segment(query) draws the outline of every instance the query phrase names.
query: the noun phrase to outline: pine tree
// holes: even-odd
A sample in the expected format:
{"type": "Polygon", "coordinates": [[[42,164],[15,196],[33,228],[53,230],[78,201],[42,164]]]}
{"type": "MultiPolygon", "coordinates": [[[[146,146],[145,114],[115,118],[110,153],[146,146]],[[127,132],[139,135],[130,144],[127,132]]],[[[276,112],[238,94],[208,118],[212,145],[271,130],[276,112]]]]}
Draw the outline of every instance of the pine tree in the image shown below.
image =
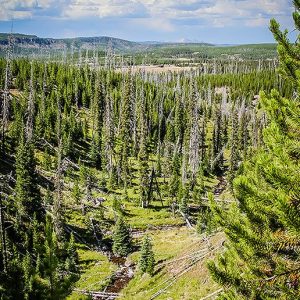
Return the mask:
{"type": "Polygon", "coordinates": [[[184,111],[184,107],[182,99],[178,95],[175,111],[174,124],[175,138],[179,143],[179,148],[181,149],[182,147],[184,135],[185,128],[184,123],[185,125],[184,111]]]}
{"type": "Polygon", "coordinates": [[[141,110],[140,117],[140,149],[138,155],[139,164],[140,190],[140,198],[141,206],[143,207],[147,207],[149,203],[150,199],[148,199],[149,197],[149,175],[148,164],[149,156],[148,152],[147,133],[146,117],[145,116],[146,112],[145,107],[145,103],[140,103],[142,104],[140,110],[141,110]]]}
{"type": "Polygon", "coordinates": [[[247,154],[247,150],[249,138],[248,126],[249,122],[249,118],[248,113],[246,110],[245,104],[243,100],[243,102],[240,109],[239,116],[239,130],[238,134],[239,142],[238,144],[242,154],[245,159],[247,157],[246,152],[247,154]]]}
{"type": "Polygon", "coordinates": [[[76,204],[80,204],[82,195],[79,184],[78,180],[75,180],[74,185],[72,191],[72,196],[74,199],[76,204]]]}
{"type": "Polygon", "coordinates": [[[124,257],[126,256],[130,253],[131,249],[131,238],[128,226],[125,222],[122,217],[119,217],[116,223],[113,239],[113,250],[114,254],[120,256],[124,257]]]}
{"type": "Polygon", "coordinates": [[[223,142],[224,144],[222,130],[223,122],[222,113],[220,109],[216,107],[214,124],[213,137],[213,149],[212,166],[212,170],[216,173],[218,173],[222,172],[223,168],[223,142]]]}
{"type": "Polygon", "coordinates": [[[127,76],[124,89],[124,96],[122,99],[120,111],[120,128],[119,139],[120,145],[119,154],[120,158],[119,163],[121,170],[121,179],[125,189],[129,183],[129,178],[130,176],[128,159],[129,159],[132,144],[131,129],[131,124],[130,122],[132,114],[131,98],[132,92],[132,76],[130,72],[127,76]]]}
{"type": "Polygon", "coordinates": [[[151,240],[148,235],[145,235],[144,239],[143,237],[143,242],[141,250],[141,254],[140,258],[139,265],[140,270],[144,273],[149,273],[147,274],[153,275],[155,263],[154,253],[153,253],[151,240]]]}
{"type": "Polygon", "coordinates": [[[63,202],[63,172],[62,157],[63,153],[62,152],[63,144],[61,135],[62,131],[61,126],[62,116],[61,107],[61,103],[59,95],[57,95],[57,111],[58,109],[57,118],[57,125],[56,123],[57,131],[57,141],[58,145],[57,154],[57,166],[55,178],[55,189],[53,205],[52,209],[53,213],[53,219],[55,231],[57,236],[60,240],[64,239],[64,225],[63,202]]]}
{"type": "Polygon", "coordinates": [[[47,279],[50,293],[49,299],[59,299],[59,285],[58,268],[59,264],[58,251],[58,243],[56,235],[54,229],[53,222],[50,216],[48,214],[46,218],[45,233],[45,251],[43,263],[44,265],[44,270],[45,278],[47,279]]]}
{"type": "Polygon", "coordinates": [[[65,268],[68,273],[69,271],[70,277],[74,277],[76,278],[78,276],[74,276],[74,272],[75,274],[78,270],[76,264],[78,260],[78,254],[76,250],[76,248],[74,236],[75,235],[71,234],[69,241],[67,244],[67,257],[65,263],[65,268]]]}
{"type": "Polygon", "coordinates": [[[149,203],[148,199],[149,189],[149,180],[148,159],[148,152],[146,143],[143,140],[142,142],[138,156],[139,160],[139,164],[140,182],[140,198],[141,206],[143,207],[147,207],[149,203]]]}
{"type": "Polygon", "coordinates": [[[104,122],[103,130],[102,134],[103,140],[103,157],[102,161],[103,163],[102,167],[107,170],[109,177],[111,185],[112,186],[114,185],[115,177],[114,170],[115,172],[115,167],[113,158],[114,154],[114,141],[115,143],[114,134],[114,123],[113,121],[114,117],[113,104],[113,100],[111,95],[111,91],[109,90],[106,95],[105,105],[104,122]]]}
{"type": "MultiPolygon", "coordinates": [[[[268,116],[268,125],[263,134],[264,146],[259,149],[252,159],[244,163],[241,175],[234,182],[234,190],[238,202],[231,207],[230,211],[225,212],[214,203],[213,208],[220,224],[224,227],[228,238],[227,251],[219,256],[218,260],[209,264],[209,268],[214,279],[226,289],[221,299],[300,299],[300,288],[299,284],[300,272],[299,256],[300,226],[299,193],[300,195],[299,177],[300,167],[300,137],[299,133],[300,123],[300,108],[298,95],[292,99],[288,99],[281,96],[278,91],[273,90],[269,96],[261,92],[261,104],[268,116]]],[[[300,51],[298,42],[291,45],[287,38],[287,32],[281,32],[276,21],[272,19],[270,27],[277,41],[282,73],[289,80],[294,81],[295,89],[299,91],[300,86],[299,81],[300,51]]],[[[293,15],[297,31],[300,29],[300,0],[294,1],[296,10],[293,15]]]]}
{"type": "Polygon", "coordinates": [[[17,150],[16,159],[16,177],[15,196],[15,200],[17,211],[16,211],[19,221],[24,218],[28,220],[28,218],[32,218],[34,213],[36,213],[38,218],[41,219],[43,215],[43,211],[41,203],[41,197],[40,192],[38,186],[36,170],[34,154],[33,149],[33,145],[25,142],[21,136],[21,140],[17,150]]]}
{"type": "Polygon", "coordinates": [[[174,197],[178,194],[180,186],[180,160],[178,152],[174,153],[172,164],[172,173],[169,184],[169,191],[170,195],[174,197]]]}
{"type": "Polygon", "coordinates": [[[99,81],[100,79],[98,74],[95,81],[95,88],[93,100],[91,109],[92,113],[92,139],[90,152],[90,156],[91,160],[99,170],[100,166],[101,168],[101,154],[102,140],[101,135],[103,123],[103,94],[101,90],[101,86],[99,81]]]}
{"type": "Polygon", "coordinates": [[[234,110],[232,114],[232,118],[231,135],[231,147],[230,156],[229,175],[229,182],[231,187],[232,187],[232,183],[235,176],[235,174],[238,168],[239,158],[238,139],[238,118],[236,110],[234,110]]]}

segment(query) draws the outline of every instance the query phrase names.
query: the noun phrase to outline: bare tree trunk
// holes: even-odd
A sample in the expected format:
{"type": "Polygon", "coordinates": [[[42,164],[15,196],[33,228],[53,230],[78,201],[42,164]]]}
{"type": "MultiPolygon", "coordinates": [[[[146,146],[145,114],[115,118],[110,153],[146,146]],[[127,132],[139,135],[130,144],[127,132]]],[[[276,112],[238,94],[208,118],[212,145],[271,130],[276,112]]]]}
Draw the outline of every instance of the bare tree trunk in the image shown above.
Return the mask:
{"type": "Polygon", "coordinates": [[[2,107],[2,128],[1,132],[2,150],[3,154],[5,151],[5,136],[8,124],[9,118],[9,92],[11,77],[11,63],[12,55],[13,39],[11,35],[9,38],[9,44],[8,49],[6,55],[6,61],[5,76],[4,91],[2,107]]]}
{"type": "Polygon", "coordinates": [[[6,242],[5,229],[4,225],[5,221],[3,211],[3,209],[2,196],[0,192],[0,236],[2,244],[1,251],[2,249],[3,266],[3,270],[5,274],[7,271],[7,251],[6,242]]]}
{"type": "Polygon", "coordinates": [[[27,113],[26,132],[27,142],[31,142],[33,135],[33,131],[34,113],[34,97],[33,78],[33,63],[31,60],[31,66],[30,85],[30,90],[28,102],[27,113]]]}
{"type": "Polygon", "coordinates": [[[53,206],[53,218],[55,231],[57,235],[57,236],[60,240],[63,239],[64,232],[63,229],[63,213],[62,200],[63,196],[62,193],[63,181],[62,183],[63,177],[62,154],[62,149],[61,126],[61,106],[59,96],[57,96],[58,115],[57,126],[58,151],[57,152],[57,168],[55,182],[55,194],[53,206]]]}

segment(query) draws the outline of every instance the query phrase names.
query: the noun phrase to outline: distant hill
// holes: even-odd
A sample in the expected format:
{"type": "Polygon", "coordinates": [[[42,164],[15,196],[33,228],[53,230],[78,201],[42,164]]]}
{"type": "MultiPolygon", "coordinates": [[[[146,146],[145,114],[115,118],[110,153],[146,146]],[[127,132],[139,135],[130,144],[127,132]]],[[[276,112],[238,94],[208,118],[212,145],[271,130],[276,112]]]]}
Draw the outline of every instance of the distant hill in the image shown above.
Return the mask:
{"type": "MultiPolygon", "coordinates": [[[[235,45],[215,45],[203,42],[199,43],[195,42],[159,42],[155,41],[135,42],[107,36],[91,37],[83,37],[59,39],[49,38],[41,38],[35,35],[13,34],[14,42],[14,49],[16,54],[25,55],[41,50],[52,51],[61,51],[66,48],[71,50],[72,46],[75,52],[79,49],[96,49],[99,51],[105,51],[110,43],[115,52],[125,54],[139,54],[143,55],[146,53],[154,57],[162,58],[187,57],[198,56],[210,58],[215,57],[238,57],[247,59],[250,58],[272,58],[276,57],[276,44],[270,44],[235,45]]],[[[9,42],[9,38],[10,34],[6,33],[0,33],[0,56],[4,54],[9,42]]]]}
{"type": "MultiPolygon", "coordinates": [[[[16,47],[25,48],[31,48],[38,47],[36,48],[57,49],[62,49],[66,46],[70,49],[72,45],[76,48],[93,49],[96,45],[97,49],[105,50],[110,42],[115,51],[126,52],[136,52],[148,50],[149,48],[156,47],[164,47],[168,46],[173,47],[177,45],[183,46],[184,45],[190,45],[190,43],[167,43],[151,41],[147,42],[135,42],[112,37],[105,36],[93,37],[87,37],[67,38],[63,39],[45,38],[41,38],[37,36],[33,35],[29,35],[21,34],[15,33],[17,34],[13,34],[14,42],[16,47]]],[[[0,47],[5,47],[8,45],[9,35],[11,34],[5,33],[0,33],[0,47]]],[[[211,45],[206,43],[200,43],[196,45],[211,45]]]]}
{"type": "MultiPolygon", "coordinates": [[[[105,49],[110,42],[114,49],[121,51],[136,49],[140,48],[145,46],[141,44],[121,39],[103,36],[99,37],[87,37],[69,38],[63,39],[45,38],[41,38],[34,35],[17,34],[13,34],[14,41],[15,47],[26,48],[33,48],[58,49],[62,49],[66,46],[70,49],[72,45],[76,48],[82,47],[86,49],[91,49],[95,47],[95,46],[99,49],[105,49]]],[[[5,33],[0,33],[0,47],[4,47],[8,45],[9,38],[9,34],[5,33]]]]}

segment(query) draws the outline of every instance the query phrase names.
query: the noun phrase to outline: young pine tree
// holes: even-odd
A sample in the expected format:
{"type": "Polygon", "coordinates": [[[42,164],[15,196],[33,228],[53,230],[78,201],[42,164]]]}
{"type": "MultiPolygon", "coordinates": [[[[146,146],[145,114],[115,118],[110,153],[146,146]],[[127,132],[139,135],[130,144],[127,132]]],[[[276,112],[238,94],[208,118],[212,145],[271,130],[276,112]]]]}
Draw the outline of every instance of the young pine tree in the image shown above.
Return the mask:
{"type": "Polygon", "coordinates": [[[143,208],[148,207],[149,203],[148,199],[149,189],[149,179],[148,160],[149,156],[148,154],[147,145],[143,138],[138,156],[139,162],[139,169],[140,185],[139,189],[140,195],[140,199],[141,205],[143,208]]]}
{"type": "MultiPolygon", "coordinates": [[[[241,174],[234,182],[234,189],[237,201],[230,211],[224,212],[215,205],[213,209],[219,220],[219,224],[223,226],[228,238],[227,251],[216,260],[208,265],[214,279],[224,287],[224,292],[220,299],[300,299],[300,271],[299,256],[300,234],[300,187],[299,183],[300,163],[300,136],[299,132],[300,124],[300,109],[298,93],[294,99],[287,99],[281,96],[277,91],[273,90],[270,97],[261,92],[261,103],[268,116],[269,123],[263,134],[264,146],[258,150],[256,155],[244,164],[241,174]]],[[[277,40],[281,66],[281,73],[294,83],[296,91],[300,91],[300,52],[299,43],[291,44],[287,38],[287,32],[281,32],[276,21],[272,19],[270,28],[277,40]]],[[[296,29],[300,30],[300,1],[296,0],[294,4],[296,9],[293,15],[296,29]]]]}
{"type": "Polygon", "coordinates": [[[43,211],[41,203],[41,197],[37,182],[37,176],[35,166],[35,160],[34,156],[33,145],[24,141],[24,138],[22,138],[17,149],[16,160],[16,177],[15,196],[15,200],[17,215],[17,220],[22,223],[22,219],[27,219],[33,217],[33,214],[36,213],[37,218],[41,219],[43,215],[43,211]]]}
{"type": "Polygon", "coordinates": [[[154,253],[153,253],[151,240],[148,235],[146,235],[143,240],[143,242],[141,250],[141,255],[139,263],[140,270],[144,273],[149,273],[147,274],[153,275],[155,263],[154,253]]]}
{"type": "Polygon", "coordinates": [[[113,253],[118,256],[125,257],[130,253],[131,249],[131,238],[128,226],[125,222],[122,217],[119,217],[116,223],[116,225],[113,238],[113,253]]]}
{"type": "Polygon", "coordinates": [[[237,112],[234,108],[232,115],[232,119],[231,136],[231,147],[229,165],[229,180],[230,186],[232,189],[232,183],[235,176],[235,174],[238,168],[239,158],[238,139],[238,117],[237,112]]]}

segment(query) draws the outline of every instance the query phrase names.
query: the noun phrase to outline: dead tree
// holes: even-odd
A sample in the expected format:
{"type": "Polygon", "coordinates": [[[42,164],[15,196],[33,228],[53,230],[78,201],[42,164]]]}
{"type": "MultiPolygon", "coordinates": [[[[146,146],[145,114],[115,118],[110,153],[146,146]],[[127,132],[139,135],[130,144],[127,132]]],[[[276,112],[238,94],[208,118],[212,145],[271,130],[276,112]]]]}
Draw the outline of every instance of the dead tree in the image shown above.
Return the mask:
{"type": "Polygon", "coordinates": [[[6,131],[8,127],[9,116],[9,112],[10,102],[9,104],[10,97],[9,92],[11,80],[11,66],[13,50],[13,37],[11,34],[8,39],[8,46],[6,54],[6,59],[5,78],[3,95],[2,108],[2,128],[1,132],[2,150],[4,154],[5,148],[5,137],[6,131]]]}
{"type": "Polygon", "coordinates": [[[2,258],[3,268],[3,272],[6,273],[7,271],[7,248],[6,244],[5,225],[5,217],[3,211],[5,207],[3,206],[2,197],[2,192],[0,192],[0,232],[1,246],[2,258]]]}
{"type": "Polygon", "coordinates": [[[114,69],[115,67],[115,53],[113,49],[113,47],[112,40],[110,39],[107,46],[105,58],[105,69],[114,69]]]}
{"type": "Polygon", "coordinates": [[[46,61],[44,65],[43,80],[42,93],[41,97],[41,101],[40,110],[41,116],[44,120],[46,105],[45,103],[46,99],[47,81],[47,63],[46,61]]]}
{"type": "Polygon", "coordinates": [[[78,63],[79,69],[81,67],[82,63],[82,55],[81,48],[79,48],[78,53],[78,63]]]}
{"type": "Polygon", "coordinates": [[[107,165],[107,170],[110,175],[112,175],[114,166],[113,163],[114,143],[113,144],[114,138],[114,134],[113,107],[113,101],[111,98],[110,91],[108,91],[107,94],[106,99],[105,112],[104,116],[105,120],[105,126],[103,127],[104,133],[103,133],[105,144],[105,154],[107,165]]]}
{"type": "Polygon", "coordinates": [[[31,66],[30,85],[30,89],[28,102],[27,113],[26,132],[27,142],[31,142],[33,135],[33,131],[34,113],[34,96],[33,77],[33,63],[31,60],[31,66]]]}
{"type": "Polygon", "coordinates": [[[154,167],[153,167],[151,172],[150,177],[148,193],[147,198],[147,202],[145,206],[146,207],[147,207],[151,200],[151,198],[153,194],[154,189],[154,185],[156,186],[156,190],[161,202],[161,203],[163,207],[163,202],[160,191],[159,185],[157,179],[156,173],[154,167]]]}
{"type": "Polygon", "coordinates": [[[199,150],[200,133],[199,124],[199,107],[198,100],[197,98],[193,111],[191,129],[190,133],[189,150],[189,163],[191,171],[192,181],[194,181],[199,168],[200,161],[199,150]]]}
{"type": "Polygon", "coordinates": [[[53,206],[53,219],[55,231],[58,237],[62,239],[64,234],[63,225],[63,197],[62,191],[63,189],[63,175],[62,152],[62,148],[61,125],[61,105],[60,100],[57,94],[57,107],[58,111],[57,128],[58,152],[57,150],[57,168],[55,178],[55,194],[53,206]]]}
{"type": "Polygon", "coordinates": [[[85,57],[85,61],[86,67],[89,63],[89,51],[90,50],[86,49],[85,57]]]}

